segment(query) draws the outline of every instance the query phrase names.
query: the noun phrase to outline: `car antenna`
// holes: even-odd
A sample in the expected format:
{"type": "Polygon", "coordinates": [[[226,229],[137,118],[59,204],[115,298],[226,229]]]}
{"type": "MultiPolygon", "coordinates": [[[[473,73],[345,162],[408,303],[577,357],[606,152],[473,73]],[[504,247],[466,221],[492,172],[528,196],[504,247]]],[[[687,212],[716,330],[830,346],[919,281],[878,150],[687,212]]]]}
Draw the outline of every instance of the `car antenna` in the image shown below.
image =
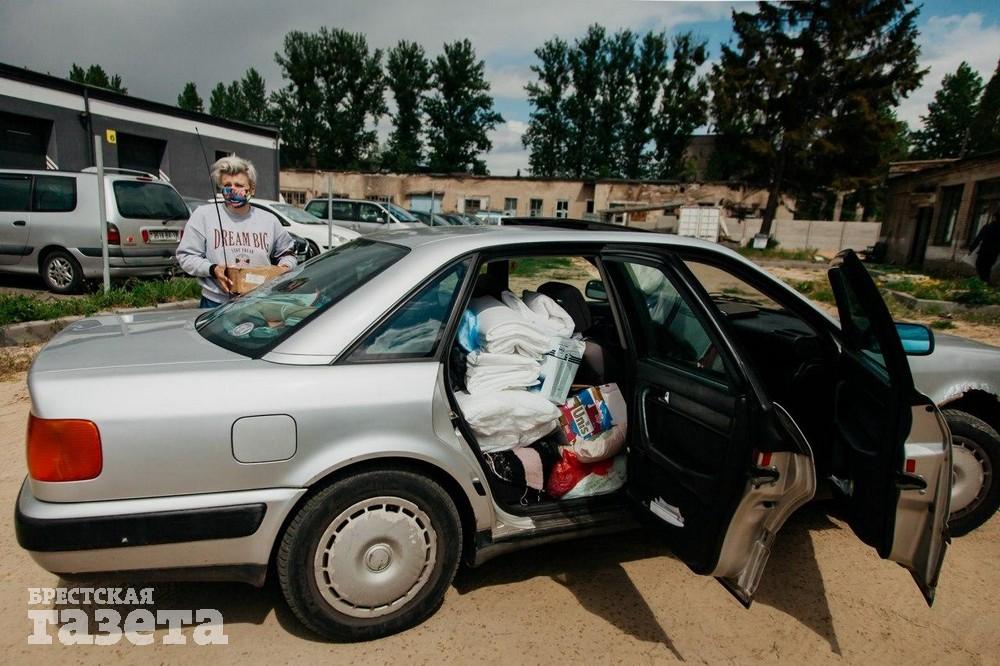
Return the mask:
{"type": "Polygon", "coordinates": [[[222,246],[224,263],[224,270],[229,268],[225,239],[219,206],[218,198],[215,194],[215,183],[211,176],[211,168],[208,162],[206,153],[203,141],[196,125],[195,132],[197,136],[208,175],[209,175],[212,195],[212,201],[216,211],[220,236],[219,240],[222,246]]]}

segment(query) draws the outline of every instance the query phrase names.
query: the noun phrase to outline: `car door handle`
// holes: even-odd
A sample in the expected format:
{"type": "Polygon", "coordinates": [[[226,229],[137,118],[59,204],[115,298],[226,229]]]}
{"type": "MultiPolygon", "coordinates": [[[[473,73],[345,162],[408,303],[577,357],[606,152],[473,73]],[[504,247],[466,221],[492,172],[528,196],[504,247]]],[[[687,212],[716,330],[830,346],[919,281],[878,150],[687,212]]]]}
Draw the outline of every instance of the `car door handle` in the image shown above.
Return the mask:
{"type": "Polygon", "coordinates": [[[907,490],[912,490],[925,491],[927,488],[927,480],[918,475],[904,472],[897,472],[895,481],[897,489],[902,491],[907,490]]]}
{"type": "Polygon", "coordinates": [[[780,474],[777,469],[754,466],[751,470],[751,482],[754,487],[757,488],[765,484],[771,484],[777,482],[780,478],[780,474]]]}
{"type": "Polygon", "coordinates": [[[24,220],[16,220],[12,222],[13,226],[26,226],[27,222],[24,220]]]}

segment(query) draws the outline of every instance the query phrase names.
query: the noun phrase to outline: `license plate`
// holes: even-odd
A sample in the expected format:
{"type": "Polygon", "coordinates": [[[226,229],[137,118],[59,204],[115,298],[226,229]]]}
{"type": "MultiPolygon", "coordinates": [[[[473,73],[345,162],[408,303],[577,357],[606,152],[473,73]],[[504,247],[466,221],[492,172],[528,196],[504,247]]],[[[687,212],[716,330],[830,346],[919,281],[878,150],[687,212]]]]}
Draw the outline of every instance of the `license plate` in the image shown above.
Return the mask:
{"type": "Polygon", "coordinates": [[[178,235],[176,231],[166,230],[149,230],[149,242],[177,242],[178,238],[178,235]]]}

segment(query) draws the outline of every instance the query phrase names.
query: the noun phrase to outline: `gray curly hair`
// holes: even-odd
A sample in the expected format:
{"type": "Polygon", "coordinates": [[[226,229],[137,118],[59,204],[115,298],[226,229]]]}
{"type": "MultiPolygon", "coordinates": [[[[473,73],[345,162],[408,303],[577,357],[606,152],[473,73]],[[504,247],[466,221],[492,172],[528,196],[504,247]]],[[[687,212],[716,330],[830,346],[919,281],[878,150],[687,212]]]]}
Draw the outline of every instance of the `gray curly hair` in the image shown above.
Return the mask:
{"type": "Polygon", "coordinates": [[[211,168],[211,177],[216,186],[219,187],[222,175],[234,175],[243,173],[247,175],[251,187],[255,188],[257,180],[257,173],[255,167],[250,161],[234,155],[221,158],[214,163],[211,168]]]}

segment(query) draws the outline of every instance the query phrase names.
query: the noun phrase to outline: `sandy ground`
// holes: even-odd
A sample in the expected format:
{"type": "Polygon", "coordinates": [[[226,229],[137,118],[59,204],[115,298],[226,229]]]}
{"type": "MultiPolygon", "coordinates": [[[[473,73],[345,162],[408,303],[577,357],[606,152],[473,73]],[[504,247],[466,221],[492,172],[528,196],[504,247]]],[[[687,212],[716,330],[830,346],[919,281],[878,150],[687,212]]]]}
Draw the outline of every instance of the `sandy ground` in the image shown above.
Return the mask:
{"type": "Polygon", "coordinates": [[[172,584],[155,586],[153,610],[214,608],[222,611],[229,643],[223,646],[196,646],[188,629],[186,646],[162,645],[162,630],[152,646],[135,646],[124,641],[113,647],[60,645],[53,629],[53,645],[27,645],[32,623],[28,619],[28,606],[28,588],[68,585],[35,565],[14,541],[11,511],[24,473],[23,434],[29,403],[23,374],[0,384],[0,491],[3,561],[0,630],[4,663],[281,663],[310,660],[337,663],[668,663],[824,662],[1000,664],[1000,614],[994,594],[1000,587],[1000,518],[951,545],[934,608],[928,609],[907,572],[865,548],[842,522],[827,516],[820,504],[798,512],[780,534],[754,606],[746,611],[714,580],[693,575],[663,547],[654,531],[641,531],[533,549],[494,560],[478,569],[461,571],[442,608],[426,623],[405,633],[367,644],[333,645],[319,641],[296,622],[272,582],[262,589],[238,584],[172,584]]]}

